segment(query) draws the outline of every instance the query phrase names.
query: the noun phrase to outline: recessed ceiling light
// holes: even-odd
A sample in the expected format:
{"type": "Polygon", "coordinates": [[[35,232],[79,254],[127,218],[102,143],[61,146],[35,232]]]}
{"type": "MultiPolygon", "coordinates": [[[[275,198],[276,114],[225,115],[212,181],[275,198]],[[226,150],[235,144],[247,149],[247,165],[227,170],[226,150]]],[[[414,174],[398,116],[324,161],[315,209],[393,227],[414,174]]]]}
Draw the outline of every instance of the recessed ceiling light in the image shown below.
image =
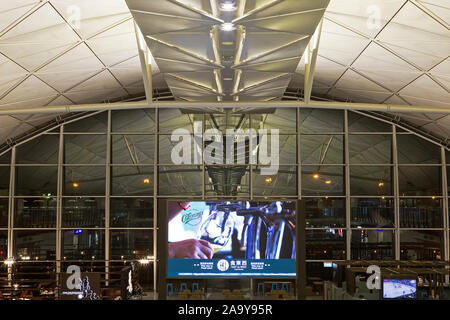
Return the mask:
{"type": "Polygon", "coordinates": [[[234,79],[231,78],[224,78],[224,81],[230,81],[234,79]]]}
{"type": "Polygon", "coordinates": [[[233,24],[231,23],[224,23],[221,25],[221,29],[224,31],[233,31],[235,28],[233,24]]]}
{"type": "Polygon", "coordinates": [[[223,44],[221,45],[232,45],[235,43],[231,41],[226,41],[221,43],[223,44]]]}

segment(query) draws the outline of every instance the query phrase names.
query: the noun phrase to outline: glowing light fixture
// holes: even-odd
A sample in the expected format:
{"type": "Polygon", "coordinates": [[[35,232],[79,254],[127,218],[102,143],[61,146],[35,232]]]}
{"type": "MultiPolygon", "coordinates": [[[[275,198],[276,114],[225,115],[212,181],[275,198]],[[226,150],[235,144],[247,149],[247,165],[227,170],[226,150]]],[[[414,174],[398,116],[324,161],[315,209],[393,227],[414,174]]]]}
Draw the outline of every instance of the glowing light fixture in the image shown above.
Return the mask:
{"type": "Polygon", "coordinates": [[[232,1],[228,1],[220,4],[219,8],[223,11],[233,11],[237,9],[237,8],[234,2],[232,1]]]}
{"type": "Polygon", "coordinates": [[[149,178],[145,178],[143,181],[144,184],[150,184],[150,179],[149,178]]]}
{"type": "Polygon", "coordinates": [[[265,182],[268,184],[272,183],[272,181],[273,181],[271,177],[267,177],[269,178],[265,178],[265,182]]]}
{"type": "Polygon", "coordinates": [[[379,182],[378,185],[378,187],[383,187],[384,186],[384,182],[379,182]]]}
{"type": "Polygon", "coordinates": [[[318,178],[319,180],[320,176],[318,173],[314,173],[316,174],[313,174],[313,178],[317,180],[318,178]]]}
{"type": "Polygon", "coordinates": [[[235,30],[235,26],[231,23],[223,23],[221,26],[221,30],[228,32],[231,31],[235,30]]]}
{"type": "Polygon", "coordinates": [[[150,260],[146,258],[142,259],[141,260],[140,258],[139,263],[144,264],[149,264],[150,262],[150,260]]]}
{"type": "Polygon", "coordinates": [[[331,180],[327,180],[326,179],[325,184],[330,184],[333,182],[331,180]]]}
{"type": "Polygon", "coordinates": [[[432,196],[432,200],[435,200],[436,198],[436,196],[432,196]]]}
{"type": "Polygon", "coordinates": [[[8,259],[4,261],[4,265],[5,264],[9,266],[14,264],[16,262],[12,259],[8,259]]]}
{"type": "Polygon", "coordinates": [[[72,185],[74,189],[75,188],[78,188],[79,187],[79,183],[75,182],[74,181],[72,185]]]}

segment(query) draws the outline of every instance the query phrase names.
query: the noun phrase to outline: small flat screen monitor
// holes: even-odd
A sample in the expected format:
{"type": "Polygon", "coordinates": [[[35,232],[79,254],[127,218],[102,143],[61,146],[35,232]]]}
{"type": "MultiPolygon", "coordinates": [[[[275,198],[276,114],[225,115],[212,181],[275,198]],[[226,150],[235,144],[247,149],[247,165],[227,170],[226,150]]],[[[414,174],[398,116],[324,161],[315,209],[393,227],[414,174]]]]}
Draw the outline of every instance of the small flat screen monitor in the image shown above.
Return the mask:
{"type": "Polygon", "coordinates": [[[382,291],[383,299],[415,299],[417,290],[417,279],[383,279],[383,286],[382,291]]]}

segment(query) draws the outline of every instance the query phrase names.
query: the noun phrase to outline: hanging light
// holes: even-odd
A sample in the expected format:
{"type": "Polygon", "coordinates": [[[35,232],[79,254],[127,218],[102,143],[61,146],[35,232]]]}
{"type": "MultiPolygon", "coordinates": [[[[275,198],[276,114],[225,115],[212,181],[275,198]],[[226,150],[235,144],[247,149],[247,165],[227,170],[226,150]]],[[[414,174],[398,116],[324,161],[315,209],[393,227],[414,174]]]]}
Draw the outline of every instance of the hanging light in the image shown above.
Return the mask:
{"type": "Polygon", "coordinates": [[[149,178],[145,178],[143,181],[144,184],[150,184],[150,182],[151,182],[149,178]]]}
{"type": "Polygon", "coordinates": [[[269,177],[265,178],[266,185],[267,184],[273,183],[271,182],[273,181],[271,177],[269,177]]]}
{"type": "Polygon", "coordinates": [[[318,173],[314,173],[316,174],[313,174],[313,178],[317,180],[318,178],[319,180],[320,176],[318,173]]]}
{"type": "Polygon", "coordinates": [[[378,185],[378,187],[383,187],[384,186],[384,182],[379,182],[378,185]]]}
{"type": "Polygon", "coordinates": [[[325,184],[330,184],[333,182],[331,180],[327,180],[326,179],[325,184]]]}
{"type": "Polygon", "coordinates": [[[79,187],[79,183],[75,182],[74,181],[72,185],[74,189],[75,188],[78,188],[79,187]]]}

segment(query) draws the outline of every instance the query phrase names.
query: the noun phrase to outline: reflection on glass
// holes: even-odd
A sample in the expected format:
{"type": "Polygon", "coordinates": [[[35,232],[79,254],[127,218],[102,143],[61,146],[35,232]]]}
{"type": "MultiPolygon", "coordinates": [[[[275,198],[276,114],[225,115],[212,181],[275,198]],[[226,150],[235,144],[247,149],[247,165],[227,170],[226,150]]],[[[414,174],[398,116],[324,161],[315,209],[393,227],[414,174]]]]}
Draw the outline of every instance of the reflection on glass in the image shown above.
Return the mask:
{"type": "Polygon", "coordinates": [[[306,225],[307,228],[335,227],[345,227],[345,199],[337,198],[322,197],[320,198],[304,198],[305,203],[306,225]]]}
{"type": "Polygon", "coordinates": [[[394,231],[390,230],[366,230],[363,229],[359,230],[351,230],[351,259],[358,260],[392,260],[395,258],[394,251],[394,231]]]}
{"type": "Polygon", "coordinates": [[[7,165],[11,164],[11,151],[9,151],[7,152],[2,155],[0,155],[0,165],[4,165],[3,164],[7,165]]]}
{"type": "Polygon", "coordinates": [[[316,196],[323,195],[345,195],[344,180],[344,166],[302,166],[302,195],[312,195],[316,196]]]}
{"type": "Polygon", "coordinates": [[[101,230],[89,230],[78,229],[74,230],[69,230],[63,231],[62,239],[63,253],[63,260],[104,260],[105,246],[105,231],[101,230]]]}
{"type": "Polygon", "coordinates": [[[75,198],[63,198],[62,219],[62,226],[66,228],[75,227],[103,227],[105,223],[105,198],[100,198],[79,197],[75,198]]]}
{"type": "Polygon", "coordinates": [[[394,198],[378,197],[380,198],[351,198],[351,227],[394,227],[394,198]]]}
{"type": "MultiPolygon", "coordinates": [[[[247,130],[250,128],[250,124],[249,115],[245,114],[239,114],[226,112],[221,114],[205,114],[205,129],[210,129],[214,128],[222,131],[224,134],[227,129],[235,130],[239,129],[243,130],[247,130]]],[[[257,118],[262,118],[262,115],[251,115],[254,118],[253,123],[258,123],[257,118]]],[[[202,115],[193,115],[198,122],[200,117],[202,115]]]]}
{"type": "Polygon", "coordinates": [[[0,228],[7,228],[8,226],[8,215],[9,203],[9,199],[7,198],[0,198],[0,228]]]}
{"type": "Polygon", "coordinates": [[[108,115],[107,111],[102,113],[91,116],[84,119],[67,124],[64,127],[64,133],[84,132],[88,132],[103,133],[107,131],[108,115]]]}
{"type": "Polygon", "coordinates": [[[392,164],[392,135],[349,135],[349,155],[351,164],[392,164]]]}
{"type": "Polygon", "coordinates": [[[0,231],[0,259],[3,260],[7,259],[7,255],[8,237],[8,231],[0,231]]]}
{"type": "Polygon", "coordinates": [[[198,166],[159,166],[159,179],[158,183],[160,195],[181,195],[185,196],[190,195],[202,195],[202,169],[198,166]]]}
{"type": "Polygon", "coordinates": [[[106,164],[106,135],[64,135],[65,157],[65,163],[70,164],[106,164]]]}
{"type": "Polygon", "coordinates": [[[273,113],[263,114],[251,114],[252,122],[252,128],[257,129],[255,130],[264,129],[270,130],[273,129],[278,129],[281,134],[289,134],[297,132],[297,126],[296,122],[297,118],[297,108],[277,108],[273,113]]]}
{"type": "Polygon", "coordinates": [[[268,196],[297,196],[298,192],[297,191],[297,166],[280,166],[276,175],[262,175],[261,170],[264,166],[254,167],[253,178],[253,191],[255,195],[268,196]]]}
{"type": "Polygon", "coordinates": [[[16,149],[16,164],[57,164],[58,162],[59,139],[59,135],[50,134],[39,136],[28,142],[18,146],[16,149]]]}
{"type": "Polygon", "coordinates": [[[306,230],[306,260],[341,260],[345,259],[345,251],[346,243],[345,230],[339,229],[330,229],[326,230],[306,230]]]}
{"type": "Polygon", "coordinates": [[[377,196],[389,196],[393,195],[393,190],[391,182],[393,169],[389,166],[357,166],[355,165],[350,167],[350,186],[352,195],[377,196]]]}
{"type": "Polygon", "coordinates": [[[153,257],[153,231],[149,230],[112,230],[111,233],[111,259],[114,260],[142,259],[142,258],[153,257]]]}
{"type": "Polygon", "coordinates": [[[206,194],[212,196],[249,196],[249,183],[250,177],[248,168],[244,166],[207,166],[206,169],[205,180],[206,194]]]}
{"type": "Polygon", "coordinates": [[[55,196],[57,192],[57,176],[58,170],[56,166],[52,167],[16,167],[16,178],[15,182],[16,190],[15,194],[19,196],[55,196]]]}
{"type": "Polygon", "coordinates": [[[194,129],[193,122],[200,122],[200,129],[201,131],[203,120],[203,114],[187,114],[183,112],[179,109],[159,109],[159,132],[161,133],[172,134],[173,131],[177,129],[184,129],[194,133],[194,129]]]}
{"type": "Polygon", "coordinates": [[[326,133],[344,133],[344,111],[340,110],[311,109],[303,108],[300,111],[300,123],[301,133],[307,134],[312,133],[317,133],[321,134],[326,133]]]}
{"type": "MultiPolygon", "coordinates": [[[[142,109],[140,110],[130,110],[112,111],[112,132],[122,132],[145,133],[155,133],[155,109],[142,109]]],[[[160,110],[160,120],[162,111],[160,110]]]]}
{"type": "Polygon", "coordinates": [[[201,149],[202,141],[201,137],[194,137],[194,135],[187,135],[179,137],[173,141],[171,135],[159,135],[159,164],[170,164],[168,165],[177,164],[173,162],[185,160],[189,163],[184,164],[189,164],[194,163],[194,160],[199,159],[197,163],[201,163],[201,149]],[[188,146],[181,150],[174,148],[175,146],[181,144],[188,146]],[[194,155],[197,154],[198,156],[194,155]]]}
{"type": "Polygon", "coordinates": [[[348,112],[349,131],[352,132],[392,132],[392,125],[378,120],[373,119],[369,117],[352,112],[348,112]]]}
{"type": "Polygon", "coordinates": [[[411,134],[412,135],[398,134],[397,138],[398,160],[400,164],[437,164],[441,163],[441,151],[440,147],[421,138],[415,135],[411,134]]]}
{"type": "Polygon", "coordinates": [[[1,167],[0,165],[0,196],[5,196],[5,197],[9,196],[10,176],[10,167],[1,167]]]}
{"type": "Polygon", "coordinates": [[[399,166],[399,188],[400,196],[437,196],[441,195],[441,166],[423,166],[419,167],[409,166],[399,166]]]}
{"type": "Polygon", "coordinates": [[[89,167],[87,166],[65,166],[64,169],[64,176],[65,180],[64,187],[64,196],[105,196],[105,184],[106,168],[102,166],[89,167]]]}
{"type": "Polygon", "coordinates": [[[16,260],[33,261],[52,260],[56,260],[56,231],[37,231],[29,230],[27,231],[14,231],[14,256],[16,260]]]}
{"type": "Polygon", "coordinates": [[[344,142],[343,135],[301,135],[301,143],[300,145],[301,149],[302,163],[311,164],[344,164],[344,142]]]}
{"type": "Polygon", "coordinates": [[[112,135],[112,164],[153,164],[154,158],[154,135],[112,135]]]}
{"type": "Polygon", "coordinates": [[[126,166],[126,167],[121,166],[119,167],[112,167],[112,195],[126,195],[135,196],[139,195],[148,196],[152,196],[154,183],[153,178],[153,167],[138,166],[130,167],[126,166]]]}
{"type": "Polygon", "coordinates": [[[400,198],[400,226],[403,228],[443,228],[442,199],[434,198],[400,198]]]}
{"type": "Polygon", "coordinates": [[[401,260],[425,260],[430,261],[443,259],[444,246],[443,235],[443,231],[434,231],[402,230],[400,233],[400,238],[401,260]]]}
{"type": "Polygon", "coordinates": [[[14,226],[17,228],[56,228],[56,213],[57,201],[56,197],[48,197],[44,198],[25,198],[15,199],[15,207],[14,226]]]}
{"type": "Polygon", "coordinates": [[[110,225],[113,227],[153,227],[154,220],[154,216],[153,199],[127,198],[112,198],[111,201],[111,214],[110,212],[111,220],[110,225]]]}

